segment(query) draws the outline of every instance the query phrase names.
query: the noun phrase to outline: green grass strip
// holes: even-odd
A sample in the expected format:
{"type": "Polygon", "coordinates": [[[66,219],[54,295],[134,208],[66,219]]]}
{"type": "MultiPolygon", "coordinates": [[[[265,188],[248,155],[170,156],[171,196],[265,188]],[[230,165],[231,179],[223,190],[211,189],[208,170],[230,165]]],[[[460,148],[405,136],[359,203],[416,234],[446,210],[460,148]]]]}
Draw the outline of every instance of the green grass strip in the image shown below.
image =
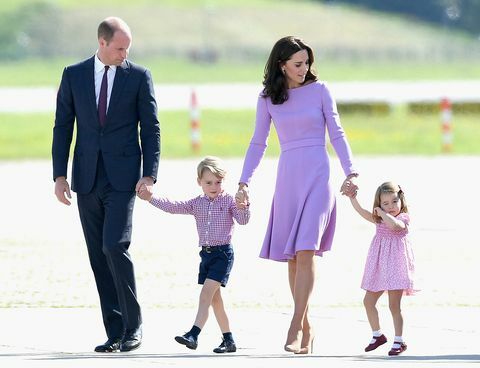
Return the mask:
{"type": "MultiPolygon", "coordinates": [[[[440,115],[435,114],[417,115],[409,114],[404,108],[397,108],[385,116],[349,113],[342,115],[342,123],[347,133],[350,144],[355,155],[436,155],[442,153],[442,136],[440,115]]],[[[240,157],[244,155],[253,131],[255,115],[254,110],[203,110],[200,117],[201,147],[199,153],[194,153],[191,148],[190,116],[188,111],[172,111],[160,113],[162,145],[162,158],[182,158],[208,154],[226,157],[240,157]]],[[[50,158],[53,122],[54,118],[52,113],[40,114],[0,114],[0,159],[41,159],[50,158]]],[[[479,116],[474,114],[453,115],[452,121],[453,139],[452,154],[473,155],[480,154],[480,146],[477,141],[480,136],[480,127],[479,116]]],[[[266,155],[274,156],[279,154],[279,145],[273,128],[266,155]]]]}

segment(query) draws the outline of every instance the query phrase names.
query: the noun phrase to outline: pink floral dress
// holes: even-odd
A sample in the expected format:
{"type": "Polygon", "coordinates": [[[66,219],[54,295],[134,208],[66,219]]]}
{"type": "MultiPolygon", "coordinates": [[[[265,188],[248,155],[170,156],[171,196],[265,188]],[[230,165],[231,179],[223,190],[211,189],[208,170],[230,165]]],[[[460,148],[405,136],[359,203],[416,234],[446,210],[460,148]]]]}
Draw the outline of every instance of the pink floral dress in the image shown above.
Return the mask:
{"type": "Polygon", "coordinates": [[[376,224],[376,233],[372,241],[368,252],[361,288],[368,291],[374,292],[392,290],[404,290],[406,295],[412,295],[417,291],[414,287],[414,257],[410,241],[408,236],[410,219],[408,213],[400,213],[396,218],[406,224],[405,229],[393,230],[388,227],[383,222],[376,224]]]}

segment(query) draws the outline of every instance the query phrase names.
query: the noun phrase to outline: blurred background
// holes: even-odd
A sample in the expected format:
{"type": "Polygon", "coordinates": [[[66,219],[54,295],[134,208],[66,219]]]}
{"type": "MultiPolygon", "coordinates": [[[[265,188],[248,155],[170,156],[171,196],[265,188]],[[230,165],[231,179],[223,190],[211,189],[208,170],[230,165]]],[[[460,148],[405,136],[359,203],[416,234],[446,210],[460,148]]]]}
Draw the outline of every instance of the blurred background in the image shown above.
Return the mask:
{"type": "MultiPolygon", "coordinates": [[[[101,6],[95,0],[4,0],[0,5],[0,158],[48,158],[56,91],[63,67],[92,55],[97,45],[96,30],[99,22],[107,16],[116,15],[125,19],[131,26],[133,37],[130,59],[151,68],[156,88],[162,126],[164,157],[186,157],[208,153],[234,157],[242,156],[253,129],[255,100],[261,88],[264,65],[274,42],[285,35],[298,35],[314,48],[316,59],[314,66],[321,80],[329,82],[338,103],[344,126],[356,154],[441,154],[445,152],[461,154],[476,154],[480,152],[476,139],[480,132],[477,122],[480,111],[480,2],[475,0],[425,0],[420,2],[368,0],[293,1],[281,0],[172,0],[102,1],[101,6]],[[191,137],[192,93],[195,93],[201,140],[196,150],[192,150],[191,137]],[[447,111],[442,118],[441,98],[448,98],[447,111]],[[450,124],[445,135],[445,119],[450,124]]],[[[273,139],[266,155],[278,155],[277,140],[273,139]]]]}
{"type": "MultiPolygon", "coordinates": [[[[359,197],[368,208],[376,186],[388,177],[397,180],[409,194],[416,224],[416,251],[425,287],[422,297],[409,299],[418,305],[480,306],[480,289],[470,284],[478,277],[476,236],[478,196],[463,193],[475,183],[480,152],[480,0],[354,0],[350,1],[262,0],[102,0],[4,0],[0,2],[0,169],[3,219],[0,229],[0,280],[0,307],[35,306],[96,306],[97,300],[76,210],[58,204],[53,195],[50,156],[56,92],[64,67],[94,54],[97,47],[97,25],[108,15],[120,16],[131,26],[133,37],[130,59],[151,69],[155,84],[162,132],[162,154],[160,177],[179,179],[161,181],[160,190],[179,199],[198,193],[194,169],[199,157],[210,153],[227,159],[231,171],[231,191],[241,170],[241,161],[253,132],[256,99],[261,89],[265,62],[274,43],[286,34],[300,36],[315,49],[315,67],[320,79],[328,82],[337,100],[343,125],[362,173],[363,186],[359,197]]],[[[159,307],[184,305],[193,308],[197,298],[197,286],[192,283],[198,259],[192,248],[196,238],[191,218],[153,214],[146,204],[138,202],[134,251],[145,305],[159,307]],[[178,271],[179,258],[191,265],[192,274],[178,271]],[[178,228],[190,231],[163,231],[178,228]]],[[[257,259],[258,248],[265,229],[279,148],[272,130],[266,160],[259,169],[252,195],[256,208],[250,225],[238,230],[238,277],[229,299],[237,306],[286,306],[291,300],[284,283],[260,284],[254,275],[263,273],[285,278],[285,266],[257,259]]],[[[364,258],[374,229],[357,217],[343,197],[339,200],[338,249],[320,262],[320,278],[338,276],[336,283],[320,282],[316,305],[361,306],[362,292],[359,287],[364,258]]],[[[332,159],[335,184],[342,182],[342,172],[336,159],[332,159]]]]}
{"type": "MultiPolygon", "coordinates": [[[[388,63],[393,66],[403,62],[421,65],[430,64],[434,67],[447,64],[475,62],[480,55],[480,2],[473,0],[425,0],[418,2],[367,0],[319,0],[315,1],[255,0],[234,1],[230,0],[173,0],[103,1],[100,6],[96,1],[50,0],[5,0],[0,9],[2,18],[0,44],[2,62],[30,59],[77,59],[91,54],[96,42],[96,25],[106,16],[115,14],[126,19],[133,30],[134,40],[131,52],[132,59],[163,59],[167,61],[218,63],[233,64],[230,80],[258,80],[258,73],[238,77],[233,69],[236,64],[263,64],[275,40],[287,34],[300,35],[315,48],[320,61],[328,63],[388,63]]],[[[179,69],[160,73],[157,77],[158,82],[183,80],[179,69]]],[[[473,77],[474,68],[463,72],[463,77],[473,77]]],[[[404,78],[422,78],[420,74],[405,74],[404,78]]],[[[392,71],[390,77],[399,78],[398,72],[392,71]]],[[[352,79],[352,73],[341,79],[352,79]]],[[[456,77],[452,73],[442,78],[456,77]]],[[[383,79],[390,75],[379,75],[383,79]]],[[[432,78],[433,74],[423,76],[432,78]]]]}

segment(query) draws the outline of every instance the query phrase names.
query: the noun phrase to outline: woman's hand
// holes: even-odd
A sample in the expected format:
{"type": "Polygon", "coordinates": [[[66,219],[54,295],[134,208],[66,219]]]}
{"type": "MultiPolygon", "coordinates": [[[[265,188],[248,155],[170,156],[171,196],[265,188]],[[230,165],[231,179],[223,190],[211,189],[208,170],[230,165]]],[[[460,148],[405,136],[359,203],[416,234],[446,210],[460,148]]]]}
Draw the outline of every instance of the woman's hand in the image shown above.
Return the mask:
{"type": "Polygon", "coordinates": [[[355,182],[356,180],[356,176],[353,176],[349,175],[344,181],[341,187],[340,192],[344,195],[349,196],[347,197],[354,198],[357,194],[358,190],[358,186],[355,182]]]}
{"type": "Polygon", "coordinates": [[[237,204],[244,204],[245,206],[248,205],[249,202],[248,187],[245,183],[241,183],[240,182],[239,187],[235,196],[235,199],[237,204]]]}
{"type": "Polygon", "coordinates": [[[243,191],[240,191],[236,193],[235,198],[237,208],[241,209],[245,209],[247,208],[249,204],[245,194],[243,191]]]}

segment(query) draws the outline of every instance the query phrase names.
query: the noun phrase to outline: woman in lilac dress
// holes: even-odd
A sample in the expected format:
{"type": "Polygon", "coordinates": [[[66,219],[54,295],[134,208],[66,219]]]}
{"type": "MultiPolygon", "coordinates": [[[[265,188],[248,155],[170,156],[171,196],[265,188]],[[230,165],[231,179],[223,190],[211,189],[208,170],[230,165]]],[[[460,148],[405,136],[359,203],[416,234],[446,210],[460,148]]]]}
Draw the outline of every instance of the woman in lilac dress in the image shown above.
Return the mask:
{"type": "Polygon", "coordinates": [[[326,146],[326,131],[339,159],[346,177],[340,190],[344,195],[353,196],[357,188],[354,178],[358,175],[352,164],[351,151],[340,123],[335,102],[326,84],[319,81],[311,69],[314,59],[312,49],[300,39],[291,36],[280,39],[274,46],[266,65],[262,91],[258,99],[255,130],[247,151],[240,181],[238,195],[246,195],[248,185],[265,152],[272,120],[279,137],[281,152],[278,163],[276,184],[267,231],[260,254],[262,258],[288,262],[289,283],[294,301],[294,311],[284,349],[299,354],[307,354],[312,352],[314,333],[308,318],[308,307],[315,280],[315,255],[320,256],[332,246],[336,216],[335,196],[330,177],[330,166],[326,146]]]}

